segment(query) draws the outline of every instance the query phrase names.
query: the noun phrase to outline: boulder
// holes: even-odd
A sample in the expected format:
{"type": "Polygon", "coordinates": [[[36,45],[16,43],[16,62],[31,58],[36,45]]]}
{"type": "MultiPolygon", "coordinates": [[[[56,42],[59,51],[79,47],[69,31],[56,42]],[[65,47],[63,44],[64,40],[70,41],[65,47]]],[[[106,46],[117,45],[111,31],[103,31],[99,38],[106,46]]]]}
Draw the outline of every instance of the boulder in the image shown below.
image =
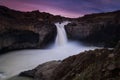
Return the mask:
{"type": "Polygon", "coordinates": [[[61,62],[62,61],[51,61],[44,63],[40,65],[34,69],[33,70],[25,71],[20,73],[19,76],[30,77],[34,78],[36,80],[48,80],[52,79],[52,74],[54,74],[53,71],[61,62]]]}

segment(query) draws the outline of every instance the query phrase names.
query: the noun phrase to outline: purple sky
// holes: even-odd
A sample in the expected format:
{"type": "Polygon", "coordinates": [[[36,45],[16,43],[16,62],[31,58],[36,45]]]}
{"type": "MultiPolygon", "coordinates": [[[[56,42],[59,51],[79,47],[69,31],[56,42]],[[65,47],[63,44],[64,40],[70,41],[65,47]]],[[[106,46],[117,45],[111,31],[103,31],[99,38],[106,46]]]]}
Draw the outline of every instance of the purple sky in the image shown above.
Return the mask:
{"type": "Polygon", "coordinates": [[[0,0],[0,5],[4,5],[8,7],[16,10],[27,11],[38,10],[42,12],[48,12],[56,15],[60,15],[70,17],[77,17],[81,16],[85,14],[95,13],[106,12],[118,10],[120,10],[120,0],[0,0]]]}

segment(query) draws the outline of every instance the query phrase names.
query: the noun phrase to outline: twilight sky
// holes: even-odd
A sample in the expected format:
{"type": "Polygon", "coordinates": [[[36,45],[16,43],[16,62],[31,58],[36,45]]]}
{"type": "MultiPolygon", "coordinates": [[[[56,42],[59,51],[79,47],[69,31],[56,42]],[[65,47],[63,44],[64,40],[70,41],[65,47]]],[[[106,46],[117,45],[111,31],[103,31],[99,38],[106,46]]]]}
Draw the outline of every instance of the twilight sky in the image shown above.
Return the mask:
{"type": "Polygon", "coordinates": [[[42,12],[48,12],[56,15],[60,15],[68,17],[77,17],[81,16],[85,14],[95,13],[106,12],[118,10],[120,10],[120,0],[0,0],[0,5],[3,5],[16,10],[27,11],[38,10],[42,12]]]}

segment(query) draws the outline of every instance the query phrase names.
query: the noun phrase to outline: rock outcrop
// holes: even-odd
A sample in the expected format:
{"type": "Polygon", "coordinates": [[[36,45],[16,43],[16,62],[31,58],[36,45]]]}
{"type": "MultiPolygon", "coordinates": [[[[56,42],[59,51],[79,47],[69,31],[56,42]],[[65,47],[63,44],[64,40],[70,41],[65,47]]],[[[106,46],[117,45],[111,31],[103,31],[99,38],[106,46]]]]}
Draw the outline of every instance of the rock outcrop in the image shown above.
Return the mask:
{"type": "Polygon", "coordinates": [[[75,19],[70,24],[66,26],[66,29],[68,36],[69,39],[76,39],[82,41],[83,41],[94,44],[101,46],[110,47],[114,47],[120,39],[120,11],[116,11],[114,12],[102,13],[96,14],[92,14],[86,15],[82,17],[75,19]]]}
{"type": "Polygon", "coordinates": [[[35,78],[35,80],[51,80],[52,78],[52,74],[55,74],[53,72],[56,67],[62,62],[60,61],[49,61],[51,62],[47,62],[40,65],[34,69],[32,70],[27,71],[20,73],[19,77],[20,76],[28,77],[35,78]]]}
{"type": "Polygon", "coordinates": [[[27,71],[21,73],[20,76],[31,76],[31,74],[33,79],[34,77],[34,80],[120,80],[120,44],[118,44],[118,46],[114,49],[98,49],[91,51],[93,50],[83,52],[77,55],[71,56],[65,59],[58,64],[58,61],[56,66],[56,61],[54,67],[53,69],[53,66],[54,62],[49,62],[41,65],[34,69],[30,71],[25,72],[27,71]],[[49,73],[49,68],[51,70],[52,68],[52,72],[49,73]],[[51,75],[46,75],[48,73],[51,75]],[[47,65],[47,69],[46,67],[47,65]]]}

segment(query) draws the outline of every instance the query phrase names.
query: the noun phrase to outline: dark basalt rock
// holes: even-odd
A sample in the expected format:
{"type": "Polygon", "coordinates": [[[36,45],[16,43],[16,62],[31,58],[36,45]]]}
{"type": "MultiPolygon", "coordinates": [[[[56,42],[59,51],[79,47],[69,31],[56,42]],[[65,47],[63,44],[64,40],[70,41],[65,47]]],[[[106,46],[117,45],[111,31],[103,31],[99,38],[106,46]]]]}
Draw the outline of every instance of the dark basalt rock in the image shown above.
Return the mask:
{"type": "Polygon", "coordinates": [[[30,77],[35,79],[36,80],[51,80],[52,78],[52,76],[50,75],[54,74],[53,71],[61,62],[59,61],[49,61],[51,62],[47,62],[40,65],[34,69],[33,70],[25,71],[20,73],[19,76],[30,77]]]}
{"type": "Polygon", "coordinates": [[[6,31],[0,34],[0,45],[1,53],[13,50],[22,49],[29,48],[33,48],[38,46],[39,40],[39,34],[37,33],[31,32],[33,31],[19,30],[8,30],[10,31],[6,31]]]}
{"type": "Polygon", "coordinates": [[[120,11],[115,11],[117,12],[102,13],[96,14],[92,14],[86,15],[80,18],[78,18],[72,21],[72,23],[68,24],[66,27],[66,29],[68,36],[69,39],[75,39],[86,42],[101,46],[110,47],[115,47],[115,46],[120,39],[120,11]]]}
{"type": "Polygon", "coordinates": [[[26,71],[20,73],[19,76],[26,77],[34,78],[35,74],[37,70],[35,69],[26,71]]]}

